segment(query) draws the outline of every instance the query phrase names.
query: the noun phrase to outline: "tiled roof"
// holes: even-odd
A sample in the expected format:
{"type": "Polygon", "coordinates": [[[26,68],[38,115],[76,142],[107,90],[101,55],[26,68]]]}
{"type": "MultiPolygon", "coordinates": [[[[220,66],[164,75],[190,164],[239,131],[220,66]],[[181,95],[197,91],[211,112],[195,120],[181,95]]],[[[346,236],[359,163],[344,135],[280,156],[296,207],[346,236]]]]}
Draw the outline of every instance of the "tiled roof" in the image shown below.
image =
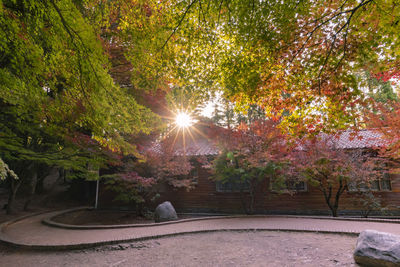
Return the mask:
{"type": "Polygon", "coordinates": [[[383,145],[384,141],[382,137],[382,133],[381,133],[375,129],[365,129],[356,132],[354,131],[344,131],[338,134],[333,137],[327,134],[324,134],[323,139],[328,139],[333,140],[335,148],[346,149],[372,148],[379,147],[383,145]]]}
{"type": "Polygon", "coordinates": [[[182,148],[177,149],[176,154],[179,155],[184,155],[186,152],[186,155],[197,156],[215,155],[219,153],[219,150],[215,144],[210,140],[203,138],[201,139],[195,140],[187,144],[186,145],[186,151],[182,148]]]}
{"type": "MultiPolygon", "coordinates": [[[[321,134],[321,138],[327,140],[327,142],[334,142],[333,146],[340,149],[350,149],[373,148],[381,147],[384,143],[381,133],[375,129],[365,129],[357,132],[353,131],[344,131],[338,134],[334,135],[325,134],[321,134]]],[[[175,154],[179,156],[185,155],[190,156],[198,156],[215,155],[219,153],[219,150],[215,143],[211,139],[205,138],[207,137],[197,135],[194,139],[188,138],[185,144],[185,149],[183,149],[182,142],[177,142],[175,149],[176,150],[175,154]]],[[[301,149],[301,144],[299,148],[301,149]]]]}
{"type": "MultiPolygon", "coordinates": [[[[219,150],[215,143],[212,139],[210,132],[210,127],[205,124],[196,125],[196,131],[190,131],[190,133],[186,132],[184,135],[181,131],[176,132],[172,132],[170,138],[174,141],[171,142],[173,150],[175,155],[180,156],[186,155],[189,156],[200,156],[215,155],[219,153],[219,150]]],[[[155,142],[149,149],[155,152],[161,153],[161,147],[159,143],[155,142]]]]}

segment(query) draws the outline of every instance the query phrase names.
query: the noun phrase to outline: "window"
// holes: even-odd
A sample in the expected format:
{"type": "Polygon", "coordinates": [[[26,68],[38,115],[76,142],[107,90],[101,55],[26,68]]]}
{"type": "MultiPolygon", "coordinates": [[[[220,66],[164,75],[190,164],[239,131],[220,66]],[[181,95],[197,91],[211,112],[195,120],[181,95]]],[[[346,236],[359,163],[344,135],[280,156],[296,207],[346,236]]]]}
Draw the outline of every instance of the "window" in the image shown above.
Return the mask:
{"type": "Polygon", "coordinates": [[[270,184],[270,190],[273,192],[290,192],[288,191],[295,192],[307,192],[308,190],[307,183],[304,181],[294,181],[288,180],[290,181],[285,181],[275,182],[271,181],[270,184]]]}
{"type": "Polygon", "coordinates": [[[348,191],[351,192],[357,192],[359,191],[364,192],[368,191],[369,188],[368,187],[365,183],[359,184],[358,184],[355,182],[348,182],[348,191]]]}
{"type": "Polygon", "coordinates": [[[240,183],[232,181],[228,181],[224,182],[220,181],[216,181],[216,191],[219,192],[248,192],[250,189],[250,185],[248,182],[240,183]]]}
{"type": "Polygon", "coordinates": [[[391,185],[390,175],[387,173],[385,173],[382,178],[378,179],[375,180],[371,182],[371,190],[374,191],[390,191],[392,190],[391,185]]]}
{"type": "Polygon", "coordinates": [[[389,173],[385,173],[382,178],[376,179],[370,182],[369,185],[363,184],[356,185],[353,181],[348,184],[348,189],[350,192],[354,192],[359,191],[364,192],[369,190],[374,191],[390,191],[392,190],[390,177],[389,173]]]}
{"type": "Polygon", "coordinates": [[[196,167],[194,167],[190,172],[189,176],[191,180],[193,185],[197,185],[198,183],[199,174],[198,173],[198,168],[196,167]]]}
{"type": "Polygon", "coordinates": [[[299,192],[303,192],[307,191],[307,183],[303,181],[299,181],[295,182],[291,181],[287,181],[286,184],[286,188],[289,190],[299,192]]]}

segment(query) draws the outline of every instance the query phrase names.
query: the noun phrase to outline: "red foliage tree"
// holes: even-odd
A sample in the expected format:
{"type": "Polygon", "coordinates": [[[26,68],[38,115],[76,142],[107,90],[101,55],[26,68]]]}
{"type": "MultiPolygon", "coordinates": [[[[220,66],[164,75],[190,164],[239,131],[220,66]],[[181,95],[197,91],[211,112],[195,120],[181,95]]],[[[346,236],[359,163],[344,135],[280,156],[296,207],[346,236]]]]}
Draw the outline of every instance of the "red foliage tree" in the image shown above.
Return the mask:
{"type": "Polygon", "coordinates": [[[396,161],[400,160],[400,103],[394,102],[389,103],[375,103],[374,109],[366,115],[366,121],[368,126],[374,128],[382,134],[382,140],[379,149],[380,155],[384,157],[392,159],[396,161]]]}
{"type": "Polygon", "coordinates": [[[163,140],[156,143],[151,149],[146,151],[146,165],[150,166],[149,170],[153,177],[154,177],[160,182],[166,182],[174,187],[179,188],[191,188],[193,185],[191,179],[187,177],[190,172],[193,168],[193,166],[191,162],[191,158],[186,156],[182,151],[180,147],[175,145],[174,140],[176,139],[169,137],[163,140]]]}
{"type": "Polygon", "coordinates": [[[268,178],[273,179],[280,175],[288,153],[288,143],[286,137],[277,126],[277,122],[270,120],[260,120],[248,125],[242,123],[237,129],[230,129],[218,128],[216,131],[216,139],[222,151],[218,157],[214,161],[215,180],[224,183],[232,183],[238,190],[241,194],[242,204],[245,212],[250,214],[254,212],[256,199],[256,192],[261,182],[268,178]]]}
{"type": "Polygon", "coordinates": [[[370,151],[368,152],[360,150],[347,151],[337,146],[337,140],[334,140],[339,136],[331,135],[320,135],[309,139],[302,140],[299,144],[298,147],[292,154],[292,164],[298,175],[298,179],[306,181],[312,186],[316,187],[323,193],[325,201],[334,217],[338,217],[338,210],[340,198],[350,185],[357,188],[362,187],[368,189],[371,181],[379,178],[383,173],[381,169],[385,166],[385,160],[379,157],[375,157],[374,153],[370,151]]]}
{"type": "MultiPolygon", "coordinates": [[[[148,138],[147,140],[143,139],[143,144],[137,147],[141,154],[141,158],[130,156],[124,156],[116,165],[114,173],[109,175],[103,175],[102,178],[107,178],[106,183],[111,190],[117,193],[116,200],[135,204],[138,213],[144,216],[146,202],[150,200],[154,200],[160,195],[157,189],[157,185],[164,183],[168,184],[176,188],[182,188],[191,189],[194,185],[192,178],[189,175],[194,166],[194,160],[182,154],[181,146],[175,144],[176,138],[172,135],[162,140],[152,141],[148,138]]],[[[197,161],[202,159],[200,156],[197,161]]]]}

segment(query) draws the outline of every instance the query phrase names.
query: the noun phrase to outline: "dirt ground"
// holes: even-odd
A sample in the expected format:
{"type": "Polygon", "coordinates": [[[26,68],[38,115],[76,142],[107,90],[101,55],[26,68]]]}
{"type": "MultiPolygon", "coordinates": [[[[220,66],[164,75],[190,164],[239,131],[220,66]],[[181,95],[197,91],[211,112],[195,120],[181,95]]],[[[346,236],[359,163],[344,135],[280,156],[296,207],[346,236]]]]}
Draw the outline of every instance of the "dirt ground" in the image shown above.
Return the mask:
{"type": "MultiPolygon", "coordinates": [[[[78,225],[106,225],[129,224],[142,224],[155,223],[154,219],[147,218],[135,215],[135,212],[129,211],[120,211],[98,210],[80,210],[66,213],[57,216],[53,218],[53,221],[65,224],[78,225]]],[[[185,214],[178,214],[178,218],[180,219],[199,218],[204,216],[192,214],[193,215],[185,214]]]]}
{"type": "Polygon", "coordinates": [[[54,221],[60,223],[76,225],[102,225],[125,224],[137,224],[154,223],[154,220],[148,219],[142,217],[136,216],[135,212],[126,212],[108,211],[84,210],[81,210],[62,214],[53,218],[54,221]]]}
{"type": "Polygon", "coordinates": [[[61,252],[45,252],[29,251],[1,246],[0,248],[0,266],[125,266],[357,266],[354,262],[352,254],[355,247],[357,238],[352,236],[332,234],[265,231],[258,232],[249,231],[241,232],[225,232],[194,234],[163,238],[146,241],[99,247],[85,250],[61,252]]]}

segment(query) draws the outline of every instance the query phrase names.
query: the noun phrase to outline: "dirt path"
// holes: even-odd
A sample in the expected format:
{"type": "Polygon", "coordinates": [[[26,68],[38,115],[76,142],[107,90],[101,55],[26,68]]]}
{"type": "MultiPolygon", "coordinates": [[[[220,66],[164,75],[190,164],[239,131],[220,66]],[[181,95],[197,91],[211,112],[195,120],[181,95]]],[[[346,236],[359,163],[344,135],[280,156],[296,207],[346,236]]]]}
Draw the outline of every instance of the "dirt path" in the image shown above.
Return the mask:
{"type": "Polygon", "coordinates": [[[256,232],[250,231],[242,232],[226,232],[195,234],[156,239],[147,241],[100,247],[86,250],[62,252],[38,252],[0,247],[0,266],[124,266],[356,266],[352,257],[357,238],[352,236],[332,234],[285,232],[266,231],[256,232]]]}

